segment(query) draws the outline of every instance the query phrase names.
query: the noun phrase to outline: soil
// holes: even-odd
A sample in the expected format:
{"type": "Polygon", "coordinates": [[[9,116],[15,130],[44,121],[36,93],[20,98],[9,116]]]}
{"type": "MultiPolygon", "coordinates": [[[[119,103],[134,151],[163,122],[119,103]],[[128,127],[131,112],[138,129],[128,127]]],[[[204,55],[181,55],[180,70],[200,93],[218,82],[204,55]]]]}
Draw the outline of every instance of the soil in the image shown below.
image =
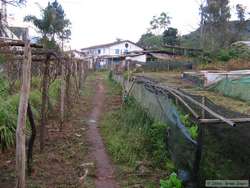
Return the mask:
{"type": "MultiPolygon", "coordinates": [[[[70,112],[67,120],[64,124],[61,132],[60,130],[58,106],[50,116],[47,125],[47,137],[45,141],[45,148],[43,152],[40,152],[39,147],[38,135],[37,135],[34,147],[33,156],[33,167],[31,176],[26,177],[27,183],[27,187],[46,188],[54,188],[58,187],[63,188],[69,188],[73,187],[82,188],[118,188],[119,186],[116,182],[114,176],[114,170],[110,160],[106,152],[102,139],[100,135],[98,126],[105,99],[105,90],[103,82],[99,77],[91,76],[86,81],[82,96],[80,96],[80,100],[75,100],[78,97],[74,95],[74,90],[70,98],[75,99],[74,103],[70,108],[70,112]],[[93,163],[95,165],[89,165],[93,163]]],[[[11,188],[15,187],[15,148],[14,146],[7,151],[0,153],[0,188],[11,188]]],[[[38,128],[39,122],[37,119],[36,125],[38,128]]]]}
{"type": "Polygon", "coordinates": [[[96,175],[95,182],[96,188],[117,188],[119,187],[115,180],[114,175],[114,169],[108,156],[101,136],[99,130],[98,125],[100,120],[100,116],[102,112],[104,105],[105,94],[105,90],[103,82],[104,81],[99,78],[98,77],[96,84],[97,86],[95,95],[92,101],[93,108],[92,111],[89,116],[88,125],[89,127],[87,133],[87,139],[90,146],[89,154],[91,158],[95,159],[96,165],[96,175]]]}

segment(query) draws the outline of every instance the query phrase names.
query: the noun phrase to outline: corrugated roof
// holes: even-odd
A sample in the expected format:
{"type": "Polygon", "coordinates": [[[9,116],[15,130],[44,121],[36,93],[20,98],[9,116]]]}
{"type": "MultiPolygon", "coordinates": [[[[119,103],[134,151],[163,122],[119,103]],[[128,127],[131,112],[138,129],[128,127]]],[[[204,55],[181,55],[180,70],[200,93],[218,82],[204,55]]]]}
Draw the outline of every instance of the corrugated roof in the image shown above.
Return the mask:
{"type": "Polygon", "coordinates": [[[117,41],[110,43],[98,45],[93,46],[85,48],[80,49],[83,50],[94,49],[108,47],[119,44],[126,42],[131,43],[139,47],[141,46],[139,46],[135,43],[131,41],[127,40],[123,40],[121,41],[117,41]]]}

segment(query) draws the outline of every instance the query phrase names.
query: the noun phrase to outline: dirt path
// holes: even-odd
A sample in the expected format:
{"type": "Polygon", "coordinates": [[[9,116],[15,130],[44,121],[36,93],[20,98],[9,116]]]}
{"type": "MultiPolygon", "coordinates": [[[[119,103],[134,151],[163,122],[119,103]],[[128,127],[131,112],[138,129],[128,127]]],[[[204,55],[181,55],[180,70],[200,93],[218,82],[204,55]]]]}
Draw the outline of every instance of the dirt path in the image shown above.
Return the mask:
{"type": "Polygon", "coordinates": [[[95,184],[96,188],[119,188],[119,187],[115,180],[114,175],[114,170],[110,160],[105,150],[105,147],[103,141],[99,132],[98,124],[103,107],[104,103],[105,95],[105,88],[104,88],[102,80],[99,78],[97,78],[96,85],[96,90],[95,95],[92,102],[93,104],[93,108],[91,114],[90,112],[88,123],[89,127],[87,133],[87,139],[90,145],[89,154],[91,159],[95,160],[96,168],[96,175],[95,184]]]}

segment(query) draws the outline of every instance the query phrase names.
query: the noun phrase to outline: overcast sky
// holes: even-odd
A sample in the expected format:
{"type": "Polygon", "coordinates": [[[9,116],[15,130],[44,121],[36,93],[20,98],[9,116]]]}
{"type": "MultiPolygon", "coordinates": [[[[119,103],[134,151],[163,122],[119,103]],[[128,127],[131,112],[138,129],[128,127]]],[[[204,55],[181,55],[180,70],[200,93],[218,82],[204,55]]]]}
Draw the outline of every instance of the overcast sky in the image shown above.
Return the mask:
{"type": "MultiPolygon", "coordinates": [[[[198,12],[200,0],[58,0],[62,5],[65,11],[66,15],[72,22],[72,36],[71,45],[73,49],[77,49],[93,45],[116,41],[116,38],[126,39],[137,42],[142,34],[146,32],[150,21],[154,15],[159,15],[162,11],[167,12],[172,17],[171,26],[178,28],[180,34],[185,34],[197,29],[199,22],[199,14],[198,12]]],[[[40,15],[38,4],[43,7],[47,6],[48,0],[27,0],[28,2],[25,7],[19,8],[8,7],[9,21],[13,25],[25,26],[22,21],[25,15],[40,15]]],[[[233,10],[238,2],[248,6],[248,12],[250,5],[250,0],[230,0],[230,5],[233,10]]],[[[35,31],[31,31],[31,35],[35,35],[35,31]]],[[[234,12],[232,12],[235,19],[234,12]]]]}

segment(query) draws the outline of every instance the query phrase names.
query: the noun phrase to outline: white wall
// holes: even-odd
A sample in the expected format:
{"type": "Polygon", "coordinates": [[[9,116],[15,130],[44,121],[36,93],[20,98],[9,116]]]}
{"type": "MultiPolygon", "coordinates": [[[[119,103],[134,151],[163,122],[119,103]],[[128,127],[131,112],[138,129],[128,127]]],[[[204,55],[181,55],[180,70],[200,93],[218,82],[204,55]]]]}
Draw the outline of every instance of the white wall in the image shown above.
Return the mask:
{"type": "Polygon", "coordinates": [[[98,56],[110,55],[114,56],[121,55],[125,53],[125,50],[129,51],[127,52],[134,51],[142,51],[143,49],[133,44],[134,43],[127,42],[122,42],[122,43],[114,45],[104,48],[88,49],[82,51],[85,52],[89,52],[89,54],[97,57],[98,56]],[[125,47],[125,45],[126,43],[128,44],[128,48],[125,47]],[[119,50],[119,52],[117,55],[116,50],[119,50]],[[99,49],[101,53],[98,53],[98,51],[99,49]]]}
{"type": "Polygon", "coordinates": [[[141,56],[131,57],[127,57],[126,60],[128,60],[140,62],[146,62],[146,57],[148,56],[144,55],[139,55],[141,56]]]}

